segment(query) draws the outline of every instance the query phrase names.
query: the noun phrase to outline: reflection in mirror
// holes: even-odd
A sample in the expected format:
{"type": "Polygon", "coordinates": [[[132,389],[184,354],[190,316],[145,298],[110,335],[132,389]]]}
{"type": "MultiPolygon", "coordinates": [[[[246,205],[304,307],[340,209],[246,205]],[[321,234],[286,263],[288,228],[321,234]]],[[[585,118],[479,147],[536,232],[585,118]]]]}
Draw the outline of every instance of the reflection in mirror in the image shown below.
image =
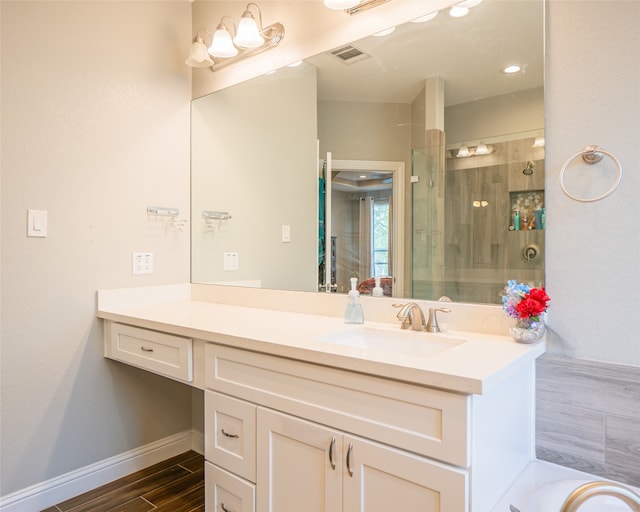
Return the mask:
{"type": "Polygon", "coordinates": [[[343,292],[349,277],[357,277],[364,293],[376,275],[386,278],[393,296],[437,299],[445,295],[455,301],[496,303],[507,278],[542,284],[544,276],[544,150],[543,63],[542,30],[543,9],[542,0],[511,2],[484,0],[464,18],[455,19],[442,12],[429,22],[403,24],[387,37],[369,37],[309,59],[300,67],[282,69],[192,101],[192,282],[248,285],[288,290],[316,291],[320,288],[343,292]],[[384,232],[383,221],[366,224],[367,236],[333,220],[347,217],[331,207],[331,195],[341,197],[331,182],[345,179],[330,162],[347,161],[402,163],[405,170],[401,194],[386,206],[382,191],[345,193],[369,206],[357,209],[358,217],[374,218],[378,212],[387,223],[387,245],[382,244],[385,235],[371,236],[371,225],[384,232]],[[231,218],[213,226],[201,215],[205,211],[227,211],[231,218]],[[500,70],[515,62],[524,68],[510,75],[500,70]],[[341,248],[356,256],[355,262],[339,256],[341,248]]]}
{"type": "Polygon", "coordinates": [[[384,288],[383,295],[392,296],[395,277],[397,282],[395,296],[403,296],[402,283],[403,265],[394,263],[404,261],[404,223],[395,221],[403,218],[402,212],[405,175],[404,162],[331,160],[322,168],[327,180],[325,184],[325,202],[331,214],[325,223],[320,224],[327,231],[319,236],[325,243],[324,247],[329,247],[328,257],[320,258],[320,284],[329,283],[332,291],[346,293],[350,288],[350,277],[358,277],[360,293],[371,294],[375,285],[375,278],[379,277],[384,288]],[[329,265],[326,269],[321,265],[329,265]]]}

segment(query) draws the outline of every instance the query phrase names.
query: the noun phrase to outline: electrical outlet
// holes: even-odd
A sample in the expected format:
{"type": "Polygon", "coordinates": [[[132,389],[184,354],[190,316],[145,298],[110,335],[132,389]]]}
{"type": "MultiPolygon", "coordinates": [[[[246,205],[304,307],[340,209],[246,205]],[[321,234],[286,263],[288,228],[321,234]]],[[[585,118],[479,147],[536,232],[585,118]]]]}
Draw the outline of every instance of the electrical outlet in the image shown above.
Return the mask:
{"type": "Polygon", "coordinates": [[[224,259],[223,264],[223,271],[235,271],[239,270],[238,252],[225,252],[223,255],[224,259]]]}
{"type": "Polygon", "coordinates": [[[132,254],[132,274],[136,275],[143,274],[153,274],[153,253],[148,252],[146,253],[136,253],[138,252],[132,254]]]}

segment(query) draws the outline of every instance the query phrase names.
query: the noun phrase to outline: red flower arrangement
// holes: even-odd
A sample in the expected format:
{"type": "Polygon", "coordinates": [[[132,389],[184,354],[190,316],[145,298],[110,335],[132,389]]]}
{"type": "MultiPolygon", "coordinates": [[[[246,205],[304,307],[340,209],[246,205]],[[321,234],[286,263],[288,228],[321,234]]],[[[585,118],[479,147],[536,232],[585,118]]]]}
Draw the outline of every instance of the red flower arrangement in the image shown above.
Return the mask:
{"type": "Polygon", "coordinates": [[[530,318],[535,321],[539,321],[539,316],[546,311],[550,299],[545,290],[544,287],[534,288],[527,284],[518,283],[513,280],[508,281],[502,298],[503,308],[510,317],[521,319],[530,318]]]}

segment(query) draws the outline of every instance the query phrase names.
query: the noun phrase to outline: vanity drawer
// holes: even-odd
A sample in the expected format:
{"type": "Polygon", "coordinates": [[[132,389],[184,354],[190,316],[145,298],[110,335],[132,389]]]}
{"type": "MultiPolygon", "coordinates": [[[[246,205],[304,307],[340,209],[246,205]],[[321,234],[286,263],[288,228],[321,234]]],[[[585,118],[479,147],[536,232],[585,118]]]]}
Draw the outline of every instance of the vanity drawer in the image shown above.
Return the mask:
{"type": "Polygon", "coordinates": [[[470,397],[393,380],[220,345],[208,342],[205,346],[205,384],[207,388],[348,432],[355,433],[380,442],[462,467],[470,466],[470,397]]]}
{"type": "Polygon", "coordinates": [[[206,459],[252,482],[256,482],[256,405],[210,391],[205,391],[205,455],[206,459]]]}
{"type": "Polygon", "coordinates": [[[193,339],[158,332],[118,323],[110,323],[107,329],[105,355],[110,358],[118,360],[143,369],[179,380],[189,382],[193,381],[193,354],[193,339]]]}
{"type": "Polygon", "coordinates": [[[219,512],[224,510],[236,512],[255,512],[255,485],[245,481],[238,477],[214,465],[209,462],[205,462],[205,508],[206,512],[219,512]]]}

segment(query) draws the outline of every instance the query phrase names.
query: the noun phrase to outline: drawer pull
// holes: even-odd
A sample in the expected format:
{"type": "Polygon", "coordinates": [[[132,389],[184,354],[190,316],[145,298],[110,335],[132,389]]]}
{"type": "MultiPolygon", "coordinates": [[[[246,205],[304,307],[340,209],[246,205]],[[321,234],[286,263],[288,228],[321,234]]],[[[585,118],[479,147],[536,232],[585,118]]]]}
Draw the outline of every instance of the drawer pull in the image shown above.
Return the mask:
{"type": "Polygon", "coordinates": [[[239,438],[239,435],[235,434],[232,434],[228,433],[223,429],[221,429],[221,433],[226,437],[231,438],[239,438]]]}
{"type": "Polygon", "coordinates": [[[144,346],[142,346],[140,347],[143,352],[148,352],[150,353],[154,351],[152,348],[148,348],[144,346]]]}
{"type": "Polygon", "coordinates": [[[230,508],[225,507],[224,503],[220,503],[220,506],[223,512],[232,512],[230,508]]]}
{"type": "Polygon", "coordinates": [[[335,445],[336,441],[336,437],[334,436],[331,441],[330,443],[329,452],[329,459],[332,470],[336,470],[336,465],[334,457],[335,445]]]}
{"type": "Polygon", "coordinates": [[[346,458],[346,463],[348,472],[350,477],[353,477],[353,471],[351,467],[351,456],[353,449],[353,444],[349,442],[349,445],[346,458]]]}

